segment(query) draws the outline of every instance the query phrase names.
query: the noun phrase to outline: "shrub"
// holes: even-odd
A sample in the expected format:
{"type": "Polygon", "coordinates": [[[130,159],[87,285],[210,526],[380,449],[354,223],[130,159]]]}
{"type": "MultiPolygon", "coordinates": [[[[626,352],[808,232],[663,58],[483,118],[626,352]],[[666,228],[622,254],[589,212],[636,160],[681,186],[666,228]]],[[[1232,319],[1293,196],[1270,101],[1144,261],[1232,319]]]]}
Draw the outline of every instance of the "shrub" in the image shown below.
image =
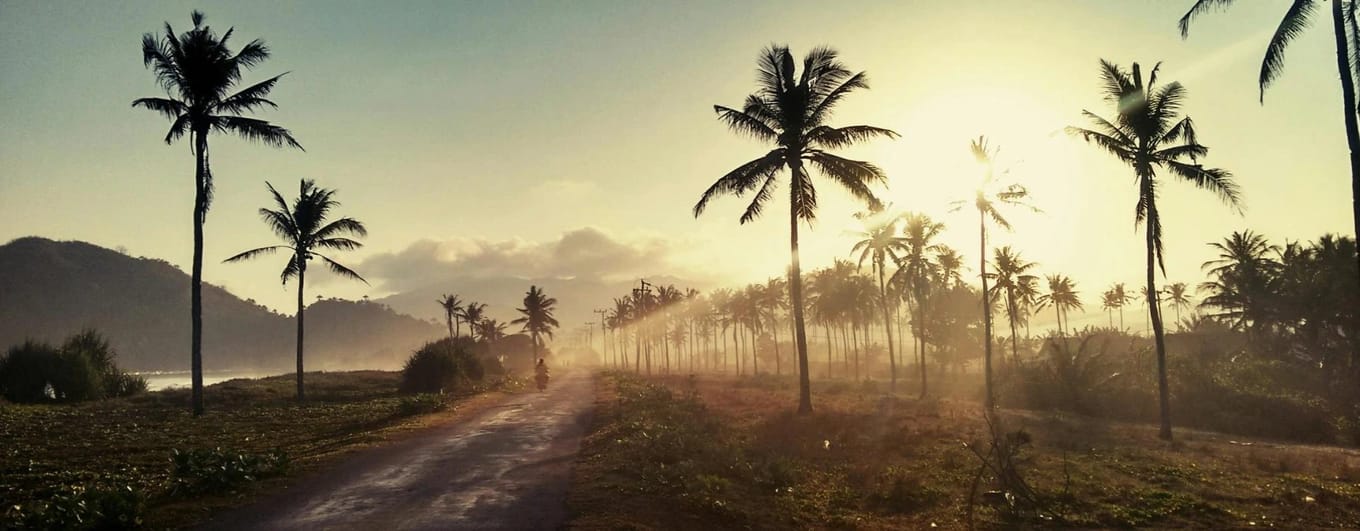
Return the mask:
{"type": "Polygon", "coordinates": [[[225,451],[220,448],[212,449],[172,450],[169,490],[172,495],[192,494],[208,492],[222,492],[231,490],[241,484],[255,481],[262,478],[286,473],[290,460],[286,453],[277,450],[261,454],[247,454],[225,451]]]}
{"type": "Polygon", "coordinates": [[[30,341],[9,349],[7,355],[0,359],[0,394],[10,401],[18,403],[33,403],[53,400],[67,402],[93,400],[102,398],[127,396],[146,391],[146,381],[140,377],[122,372],[114,363],[116,354],[105,339],[94,330],[85,330],[68,338],[59,349],[45,343],[30,341]]]}
{"type": "Polygon", "coordinates": [[[16,403],[34,403],[50,400],[47,392],[58,353],[53,347],[44,343],[27,341],[21,345],[10,348],[4,357],[0,359],[0,392],[8,401],[16,403]]]}
{"type": "Polygon", "coordinates": [[[470,353],[467,348],[455,344],[447,338],[424,345],[407,360],[402,372],[401,391],[407,393],[439,393],[482,380],[485,372],[480,359],[470,353]]]}
{"type": "Polygon", "coordinates": [[[116,530],[143,528],[147,497],[144,493],[130,486],[117,487],[101,485],[67,486],[57,491],[50,499],[7,507],[4,520],[0,520],[0,527],[8,529],[12,526],[19,529],[116,530]]]}

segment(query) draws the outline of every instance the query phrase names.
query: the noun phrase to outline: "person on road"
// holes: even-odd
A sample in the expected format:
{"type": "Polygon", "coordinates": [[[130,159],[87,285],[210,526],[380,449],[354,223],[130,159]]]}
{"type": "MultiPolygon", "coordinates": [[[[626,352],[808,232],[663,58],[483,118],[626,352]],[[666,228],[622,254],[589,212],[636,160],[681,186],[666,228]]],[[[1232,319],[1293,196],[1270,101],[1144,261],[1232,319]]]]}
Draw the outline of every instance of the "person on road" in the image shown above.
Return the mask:
{"type": "Polygon", "coordinates": [[[549,379],[549,371],[544,359],[540,358],[537,362],[534,369],[536,382],[539,390],[541,391],[545,389],[549,379]]]}

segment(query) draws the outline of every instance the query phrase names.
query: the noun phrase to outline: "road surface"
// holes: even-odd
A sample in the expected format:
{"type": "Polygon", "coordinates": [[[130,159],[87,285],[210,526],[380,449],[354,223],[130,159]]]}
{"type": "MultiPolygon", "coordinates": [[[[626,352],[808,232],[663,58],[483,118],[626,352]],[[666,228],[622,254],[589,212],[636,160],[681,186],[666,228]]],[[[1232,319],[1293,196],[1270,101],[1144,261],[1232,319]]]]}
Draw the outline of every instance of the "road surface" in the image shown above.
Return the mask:
{"type": "Polygon", "coordinates": [[[395,443],[361,451],[326,470],[304,478],[286,492],[214,518],[205,529],[362,529],[366,530],[531,529],[557,529],[566,519],[565,498],[573,461],[588,423],[594,397],[592,375],[585,371],[574,371],[554,379],[546,392],[527,390],[469,419],[428,429],[395,443]]]}

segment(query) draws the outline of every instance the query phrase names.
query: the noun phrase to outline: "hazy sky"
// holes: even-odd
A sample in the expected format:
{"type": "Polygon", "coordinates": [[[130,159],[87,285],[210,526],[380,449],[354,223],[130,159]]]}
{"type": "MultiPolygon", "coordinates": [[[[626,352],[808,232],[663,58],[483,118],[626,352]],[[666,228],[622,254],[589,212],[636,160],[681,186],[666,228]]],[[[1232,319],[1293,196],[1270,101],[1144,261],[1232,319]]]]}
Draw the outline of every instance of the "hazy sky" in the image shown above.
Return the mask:
{"type": "MultiPolygon", "coordinates": [[[[836,124],[866,123],[895,129],[903,137],[848,151],[887,169],[891,186],[881,194],[897,208],[924,212],[949,225],[945,239],[976,264],[978,226],[972,213],[948,213],[948,201],[967,197],[979,178],[967,149],[970,138],[987,134],[1044,214],[1013,214],[1014,234],[996,234],[995,244],[1012,244],[1048,272],[1074,276],[1089,307],[1099,312],[1098,294],[1115,280],[1140,285],[1144,248],[1133,226],[1133,175],[1108,156],[1057,131],[1079,122],[1082,108],[1110,115],[1097,90],[1097,59],[1162,64],[1162,79],[1183,81],[1210,165],[1232,169],[1245,193],[1247,214],[1237,217],[1207,192],[1169,182],[1161,195],[1169,279],[1198,282],[1210,241],[1249,227],[1280,241],[1350,231],[1350,191],[1328,10],[1288,50],[1284,76],[1259,105],[1256,82],[1262,51],[1288,1],[1255,0],[1200,19],[1184,41],[1175,23],[1191,1],[604,2],[253,2],[0,2],[0,242],[27,235],[84,240],[189,266],[193,162],[187,144],[164,145],[167,123],[156,114],[128,106],[137,97],[161,95],[140,59],[140,37],[168,21],[181,32],[197,7],[219,31],[235,25],[238,45],[258,36],[270,44],[274,57],[246,77],[248,82],[290,71],[272,96],[281,109],[260,115],[291,129],[307,152],[276,150],[225,137],[211,140],[217,199],[208,217],[205,279],[288,312],[292,291],[277,282],[282,258],[245,265],[218,263],[239,250],[274,242],[254,212],[266,203],[265,180],[292,194],[301,177],[338,189],[343,212],[365,221],[372,231],[364,250],[336,257],[371,277],[373,287],[324,280],[311,290],[330,296],[378,296],[419,281],[405,276],[446,264],[489,274],[622,277],[668,273],[706,283],[748,281],[778,274],[788,261],[786,198],[753,224],[737,226],[744,200],[718,200],[699,221],[689,211],[701,191],[720,175],[767,149],[730,133],[713,117],[712,104],[736,105],[753,89],[756,54],[770,42],[788,43],[799,56],[816,44],[833,45],[852,69],[868,71],[873,89],[849,98],[833,119],[836,124]]],[[[808,270],[848,253],[856,206],[830,183],[818,181],[823,207],[813,231],[803,231],[803,263],[808,270]]]]}

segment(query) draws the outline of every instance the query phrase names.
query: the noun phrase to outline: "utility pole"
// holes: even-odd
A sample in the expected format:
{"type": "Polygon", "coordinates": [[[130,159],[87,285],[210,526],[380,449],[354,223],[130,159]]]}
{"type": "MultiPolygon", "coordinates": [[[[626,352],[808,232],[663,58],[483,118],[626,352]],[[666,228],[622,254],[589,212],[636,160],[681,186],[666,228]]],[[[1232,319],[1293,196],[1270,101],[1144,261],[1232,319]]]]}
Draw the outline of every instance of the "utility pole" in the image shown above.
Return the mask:
{"type": "MultiPolygon", "coordinates": [[[[641,358],[641,346],[642,340],[640,332],[646,329],[645,324],[648,314],[647,301],[648,297],[651,293],[651,285],[644,279],[639,279],[640,287],[632,290],[633,295],[637,305],[638,313],[640,317],[639,332],[637,335],[637,353],[635,357],[641,358]]],[[[646,359],[647,373],[651,374],[650,340],[648,341],[648,354],[646,359]]],[[[640,371],[639,360],[635,360],[635,370],[640,371]]]]}

